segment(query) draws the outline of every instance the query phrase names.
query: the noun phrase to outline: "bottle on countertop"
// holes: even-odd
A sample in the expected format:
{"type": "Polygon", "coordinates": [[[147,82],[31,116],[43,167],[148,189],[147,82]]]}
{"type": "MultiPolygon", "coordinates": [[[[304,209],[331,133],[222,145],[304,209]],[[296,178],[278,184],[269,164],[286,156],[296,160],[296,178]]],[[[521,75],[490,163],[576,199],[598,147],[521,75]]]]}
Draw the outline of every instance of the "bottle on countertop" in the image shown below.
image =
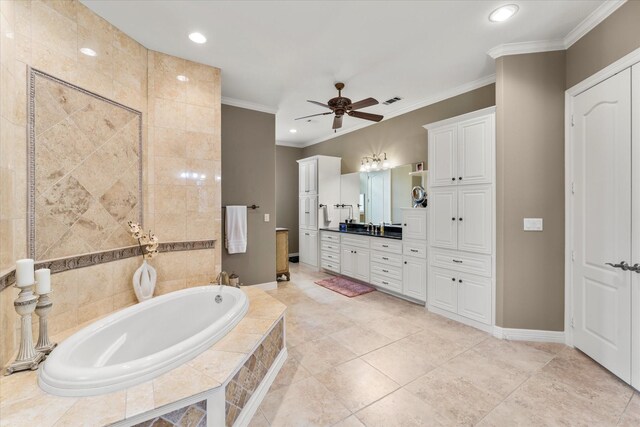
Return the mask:
{"type": "Polygon", "coordinates": [[[384,222],[382,221],[380,225],[380,235],[383,236],[384,234],[384,222]]]}

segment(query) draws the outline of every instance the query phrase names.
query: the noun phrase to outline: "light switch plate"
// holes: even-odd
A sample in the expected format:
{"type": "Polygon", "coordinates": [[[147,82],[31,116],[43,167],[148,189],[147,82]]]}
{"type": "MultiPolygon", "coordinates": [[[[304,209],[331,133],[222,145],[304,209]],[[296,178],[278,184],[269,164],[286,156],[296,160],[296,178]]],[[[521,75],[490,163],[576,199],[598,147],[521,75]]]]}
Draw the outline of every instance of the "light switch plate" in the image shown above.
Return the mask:
{"type": "Polygon", "coordinates": [[[524,231],[543,231],[543,219],[541,218],[524,218],[523,225],[523,227],[524,231]]]}
{"type": "Polygon", "coordinates": [[[264,214],[264,222],[269,222],[270,220],[270,214],[264,214]]]}

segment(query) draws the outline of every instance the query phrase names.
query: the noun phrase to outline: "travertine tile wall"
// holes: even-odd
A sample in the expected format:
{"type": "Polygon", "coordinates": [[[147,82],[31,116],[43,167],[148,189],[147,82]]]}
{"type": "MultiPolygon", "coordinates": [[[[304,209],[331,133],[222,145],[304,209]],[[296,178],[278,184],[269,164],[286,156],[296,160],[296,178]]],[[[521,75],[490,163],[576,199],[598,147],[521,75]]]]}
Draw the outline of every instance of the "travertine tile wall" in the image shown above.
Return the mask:
{"type": "MultiPolygon", "coordinates": [[[[28,65],[142,112],[143,130],[145,228],[152,228],[162,241],[219,238],[220,210],[220,157],[220,75],[218,69],[151,52],[98,16],[76,0],[0,0],[0,273],[11,268],[16,260],[26,256],[26,157],[27,91],[26,70],[28,65]],[[195,172],[206,177],[198,180],[182,179],[182,172],[195,172]],[[97,52],[98,56],[90,57],[79,53],[80,47],[88,47],[97,52]],[[189,81],[182,85],[174,78],[179,74],[189,76],[189,81]]],[[[56,332],[136,302],[129,281],[141,260],[134,258],[53,275],[54,306],[51,316],[51,328],[56,332]]],[[[212,250],[161,254],[151,262],[158,270],[157,294],[211,281],[220,267],[220,248],[212,250]]],[[[12,305],[17,293],[13,287],[0,292],[0,366],[5,365],[17,348],[17,318],[12,305]]]]}

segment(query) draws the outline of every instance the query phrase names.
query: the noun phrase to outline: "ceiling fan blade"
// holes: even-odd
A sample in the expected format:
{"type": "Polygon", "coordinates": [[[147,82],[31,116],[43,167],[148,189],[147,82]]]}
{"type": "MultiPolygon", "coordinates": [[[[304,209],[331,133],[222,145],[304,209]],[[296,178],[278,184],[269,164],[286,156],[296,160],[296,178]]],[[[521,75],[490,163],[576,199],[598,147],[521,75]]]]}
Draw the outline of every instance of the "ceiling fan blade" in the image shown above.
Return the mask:
{"type": "Polygon", "coordinates": [[[330,108],[327,104],[323,104],[323,103],[311,100],[308,100],[306,101],[323,107],[327,108],[331,109],[330,108]]]}
{"type": "Polygon", "coordinates": [[[321,113],[305,116],[294,119],[294,120],[298,120],[308,118],[317,116],[333,114],[333,112],[331,111],[329,112],[321,113]]]}
{"type": "Polygon", "coordinates": [[[381,121],[384,117],[381,115],[373,114],[364,112],[354,111],[349,111],[347,114],[352,117],[354,117],[373,121],[377,122],[381,121]]]}
{"type": "Polygon", "coordinates": [[[343,116],[337,116],[337,114],[334,118],[333,125],[332,129],[338,129],[342,127],[342,122],[343,116]]]}
{"type": "Polygon", "coordinates": [[[351,104],[351,111],[356,110],[364,108],[378,104],[377,100],[373,98],[368,98],[351,104]]]}

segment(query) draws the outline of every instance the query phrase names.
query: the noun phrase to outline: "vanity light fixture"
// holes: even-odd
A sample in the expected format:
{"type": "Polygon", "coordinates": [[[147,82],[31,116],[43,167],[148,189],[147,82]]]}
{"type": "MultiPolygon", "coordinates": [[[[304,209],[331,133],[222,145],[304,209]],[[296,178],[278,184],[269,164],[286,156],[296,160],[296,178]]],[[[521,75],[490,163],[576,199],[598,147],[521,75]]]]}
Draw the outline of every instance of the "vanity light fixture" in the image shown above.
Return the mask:
{"type": "Polygon", "coordinates": [[[178,78],[176,79],[182,82],[188,82],[189,80],[189,78],[187,76],[183,75],[179,75],[175,78],[178,78]]]}
{"type": "Polygon", "coordinates": [[[361,158],[361,163],[360,172],[366,172],[372,170],[376,171],[381,170],[385,170],[390,167],[390,163],[385,152],[382,156],[375,154],[369,156],[365,156],[361,158]]]}
{"type": "Polygon", "coordinates": [[[519,9],[519,6],[515,4],[509,4],[500,7],[494,10],[489,16],[489,20],[492,22],[503,22],[509,19],[517,13],[519,9]]]}
{"type": "Polygon", "coordinates": [[[205,36],[202,34],[198,32],[194,32],[189,34],[189,39],[194,42],[198,44],[202,44],[206,43],[207,40],[205,36]]]}
{"type": "Polygon", "coordinates": [[[79,49],[81,53],[88,56],[93,57],[97,56],[97,52],[92,49],[87,47],[84,47],[79,49]]]}

